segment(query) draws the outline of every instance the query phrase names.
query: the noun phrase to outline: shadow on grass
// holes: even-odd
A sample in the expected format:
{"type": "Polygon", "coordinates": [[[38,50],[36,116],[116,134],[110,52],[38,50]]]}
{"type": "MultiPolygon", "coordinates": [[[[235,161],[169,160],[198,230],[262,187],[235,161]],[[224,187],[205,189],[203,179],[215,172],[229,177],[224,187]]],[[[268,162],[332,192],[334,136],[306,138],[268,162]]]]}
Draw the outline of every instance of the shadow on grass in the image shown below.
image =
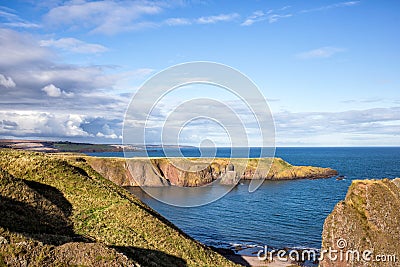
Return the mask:
{"type": "Polygon", "coordinates": [[[69,218],[72,212],[72,206],[59,190],[51,186],[33,181],[29,181],[21,179],[12,178],[11,183],[15,183],[15,188],[20,189],[20,192],[12,192],[12,188],[6,195],[0,195],[0,226],[12,232],[20,233],[27,237],[40,241],[46,244],[60,245],[67,242],[76,241],[90,242],[90,240],[74,233],[73,223],[69,218]]]}
{"type": "Polygon", "coordinates": [[[0,196],[0,226],[8,229],[14,232],[33,233],[42,234],[40,233],[53,234],[69,235],[74,233],[71,227],[71,223],[63,216],[59,216],[59,214],[50,214],[46,211],[40,209],[23,202],[6,197],[0,196]]]}
{"type": "Polygon", "coordinates": [[[28,186],[33,189],[55,205],[62,211],[65,217],[69,217],[71,215],[72,211],[72,206],[69,202],[64,196],[57,188],[44,184],[34,181],[32,181],[24,180],[24,183],[28,186]]]}
{"type": "Polygon", "coordinates": [[[186,267],[187,265],[186,261],[181,258],[165,253],[161,251],[141,248],[136,247],[124,246],[110,246],[119,252],[124,254],[129,258],[137,262],[143,266],[159,266],[163,267],[163,266],[167,267],[171,266],[182,267],[186,267]]]}
{"type": "MultiPolygon", "coordinates": [[[[70,218],[73,208],[71,204],[57,188],[37,182],[18,179],[10,176],[0,181],[0,227],[12,232],[21,234],[26,237],[39,241],[45,244],[58,246],[72,242],[80,242],[84,244],[95,243],[92,239],[75,234],[73,227],[73,223],[70,218]]],[[[124,246],[107,246],[118,252],[122,253],[130,259],[138,263],[143,266],[187,266],[186,261],[180,258],[160,251],[136,247],[124,246]]],[[[79,250],[74,257],[78,258],[79,250]]],[[[68,251],[73,254],[76,252],[68,251]]],[[[100,253],[100,250],[94,253],[100,253]]]]}
{"type": "Polygon", "coordinates": [[[48,213],[23,202],[18,201],[6,197],[0,196],[0,227],[8,230],[8,231],[21,234],[26,237],[42,242],[43,244],[54,245],[61,245],[70,242],[90,242],[93,241],[89,238],[78,235],[74,233],[71,223],[62,216],[54,215],[48,213]]]}

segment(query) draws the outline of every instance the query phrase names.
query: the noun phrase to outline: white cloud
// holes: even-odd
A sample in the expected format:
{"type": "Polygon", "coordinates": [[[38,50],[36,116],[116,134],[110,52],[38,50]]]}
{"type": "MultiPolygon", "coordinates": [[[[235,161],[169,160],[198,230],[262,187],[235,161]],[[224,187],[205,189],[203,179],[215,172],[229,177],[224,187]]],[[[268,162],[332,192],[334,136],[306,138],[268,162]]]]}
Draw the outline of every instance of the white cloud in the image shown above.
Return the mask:
{"type": "Polygon", "coordinates": [[[283,12],[291,8],[291,6],[285,6],[281,8],[274,10],[269,10],[266,12],[259,10],[256,11],[245,19],[240,25],[243,26],[249,26],[255,23],[267,20],[270,23],[275,23],[281,19],[288,18],[300,13],[306,13],[325,10],[336,8],[344,7],[348,7],[357,5],[362,1],[348,1],[346,2],[342,2],[338,3],[310,9],[302,10],[294,14],[280,14],[283,12]]]}
{"type": "Polygon", "coordinates": [[[0,102],[0,137],[16,137],[54,139],[54,138],[87,142],[115,142],[121,135],[122,122],[126,108],[130,99],[132,84],[140,81],[154,70],[145,68],[134,70],[124,69],[114,66],[83,66],[64,63],[54,50],[41,46],[37,40],[31,35],[7,29],[0,29],[0,67],[1,81],[0,89],[1,93],[0,102]],[[13,81],[16,86],[11,90],[2,90],[4,85],[13,86],[13,81]],[[104,117],[98,118],[99,114],[104,114],[104,117]]]}
{"type": "Polygon", "coordinates": [[[383,131],[377,132],[376,130],[378,125],[383,127],[394,122],[400,122],[400,107],[394,107],[390,108],[378,108],[362,110],[352,110],[340,112],[306,112],[296,113],[285,111],[287,112],[281,112],[274,115],[275,120],[278,130],[285,131],[287,135],[297,135],[301,132],[306,133],[320,133],[328,131],[335,133],[344,133],[349,132],[361,134],[374,133],[374,134],[383,133],[397,134],[397,129],[392,129],[388,128],[383,131]]]}
{"type": "Polygon", "coordinates": [[[0,73],[0,87],[2,86],[6,88],[14,88],[16,85],[12,78],[7,76],[4,76],[4,75],[0,73]]]}
{"type": "Polygon", "coordinates": [[[279,20],[283,18],[288,18],[292,16],[292,14],[278,15],[280,14],[272,14],[268,16],[268,22],[271,23],[277,22],[279,20]]]}
{"type": "Polygon", "coordinates": [[[1,117],[8,121],[14,127],[4,128],[0,129],[0,135],[30,137],[28,136],[45,137],[87,137],[91,135],[84,131],[80,126],[85,119],[85,116],[74,114],[56,114],[44,112],[36,112],[32,111],[26,112],[21,111],[11,112],[6,112],[0,111],[1,117]]]}
{"type": "Polygon", "coordinates": [[[15,10],[8,8],[0,7],[0,18],[2,18],[7,22],[0,23],[0,25],[7,26],[5,27],[22,28],[38,28],[41,26],[40,25],[28,21],[21,18],[17,15],[15,14],[15,10]]]}
{"type": "Polygon", "coordinates": [[[319,7],[310,9],[306,9],[299,12],[302,13],[308,13],[310,12],[321,11],[336,8],[345,7],[349,7],[357,5],[362,1],[348,1],[346,2],[342,2],[329,5],[319,7]]]}
{"type": "Polygon", "coordinates": [[[72,28],[84,28],[89,29],[92,33],[111,34],[154,26],[152,23],[138,21],[144,16],[162,13],[164,4],[161,2],[139,1],[94,1],[94,2],[82,0],[83,1],[75,1],[67,2],[50,10],[45,16],[45,21],[51,25],[66,25],[72,28]]]}
{"type": "Polygon", "coordinates": [[[110,126],[106,123],[102,126],[101,131],[97,132],[96,137],[111,139],[116,139],[120,138],[110,126]]]}
{"type": "Polygon", "coordinates": [[[115,139],[120,138],[115,134],[111,134],[107,135],[100,132],[99,131],[96,135],[96,137],[107,138],[111,139],[115,139]]]}
{"type": "Polygon", "coordinates": [[[253,13],[253,14],[246,19],[242,24],[241,22],[241,26],[249,26],[255,23],[256,22],[262,21],[266,19],[265,14],[263,11],[259,10],[254,12],[253,13]]]}
{"type": "Polygon", "coordinates": [[[57,87],[52,84],[48,85],[42,88],[42,92],[43,90],[48,96],[53,97],[60,97],[62,94],[61,89],[57,87]]]}
{"type": "Polygon", "coordinates": [[[352,110],[341,112],[303,112],[299,113],[287,112],[274,113],[274,117],[277,131],[277,144],[281,146],[312,146],[317,145],[338,146],[352,146],[387,145],[396,146],[400,145],[399,133],[400,131],[400,107],[394,107],[390,108],[379,108],[360,110],[352,110]]]}
{"type": "Polygon", "coordinates": [[[293,6],[288,5],[286,6],[285,6],[279,9],[279,10],[283,11],[288,9],[292,7],[293,6]]]}
{"type": "Polygon", "coordinates": [[[347,1],[349,2],[343,2],[336,5],[339,6],[344,6],[342,7],[351,6],[357,5],[362,1],[347,1]]]}
{"type": "Polygon", "coordinates": [[[218,22],[224,22],[231,21],[239,17],[240,17],[240,15],[236,13],[233,13],[229,14],[222,14],[214,16],[201,17],[197,19],[196,20],[197,23],[202,24],[214,24],[218,22]]]}
{"type": "Polygon", "coordinates": [[[41,26],[39,25],[34,23],[26,22],[11,22],[9,23],[3,23],[4,26],[15,28],[38,28],[41,26]]]}
{"type": "Polygon", "coordinates": [[[95,44],[87,43],[77,39],[73,38],[63,38],[56,40],[52,39],[48,40],[41,40],[40,43],[41,46],[50,47],[54,47],[60,49],[77,53],[99,53],[107,51],[107,48],[99,44],[95,44]]]}
{"type": "MultiPolygon", "coordinates": [[[[295,145],[311,146],[320,145],[400,145],[399,133],[400,129],[400,106],[391,108],[381,108],[358,110],[350,110],[342,112],[284,112],[274,113],[277,143],[282,146],[295,145]]],[[[210,102],[206,105],[200,105],[193,109],[193,103],[177,113],[176,106],[184,107],[170,99],[175,99],[173,95],[165,97],[153,110],[149,117],[144,117],[137,113],[131,114],[125,122],[126,129],[132,127],[132,133],[146,125],[146,138],[153,143],[160,143],[161,131],[165,133],[164,141],[175,142],[177,127],[181,131],[179,137],[188,145],[195,145],[201,140],[208,138],[214,141],[219,145],[228,145],[225,133],[218,125],[208,122],[206,118],[214,118],[224,126],[231,133],[236,133],[232,137],[239,133],[240,128],[246,127],[247,139],[251,145],[260,144],[258,125],[253,123],[254,119],[252,115],[240,101],[223,101],[219,104],[210,102]],[[237,115],[233,116],[231,112],[224,111],[224,103],[233,109],[231,110],[237,115]],[[198,120],[194,120],[182,127],[180,122],[187,122],[189,118],[201,118],[198,120]],[[237,116],[241,121],[235,121],[237,116]],[[168,117],[168,123],[164,124],[168,117]]],[[[242,142],[247,140],[243,137],[242,142]]]]}
{"type": "Polygon", "coordinates": [[[328,47],[323,47],[304,52],[298,54],[297,57],[301,59],[324,58],[328,58],[338,53],[346,50],[342,48],[332,47],[326,46],[328,47]]]}
{"type": "Polygon", "coordinates": [[[60,97],[62,96],[71,97],[75,95],[72,93],[68,93],[64,91],[52,84],[50,84],[42,88],[42,92],[43,91],[50,97],[60,97]]]}
{"type": "Polygon", "coordinates": [[[6,82],[9,79],[5,76],[10,76],[16,85],[14,90],[1,90],[0,107],[3,110],[25,109],[49,111],[61,110],[65,111],[78,109],[87,114],[93,114],[107,112],[108,116],[122,116],[127,104],[129,95],[119,96],[120,91],[128,93],[130,88],[152,72],[152,70],[146,68],[135,70],[124,69],[114,66],[83,66],[72,64],[67,64],[61,61],[59,56],[53,50],[39,45],[39,42],[30,35],[6,29],[0,29],[0,74],[4,74],[6,82]],[[48,95],[42,88],[52,85],[60,89],[53,89],[50,94],[58,97],[47,98],[42,96],[48,95]]]}
{"type": "Polygon", "coordinates": [[[165,24],[169,25],[170,26],[187,25],[188,25],[192,24],[191,20],[184,18],[170,18],[166,20],[165,19],[165,24]]]}
{"type": "Polygon", "coordinates": [[[111,76],[104,73],[103,67],[97,66],[90,66],[86,67],[73,65],[68,65],[66,66],[60,65],[50,67],[46,68],[37,70],[31,70],[29,74],[34,81],[46,85],[51,83],[55,83],[64,88],[71,90],[89,91],[93,89],[100,89],[111,88],[115,81],[111,76]]]}
{"type": "Polygon", "coordinates": [[[0,29],[0,59],[0,67],[4,67],[8,69],[13,66],[18,66],[27,65],[31,63],[42,62],[46,60],[51,57],[55,57],[56,56],[47,49],[43,47],[36,45],[37,41],[28,35],[21,34],[15,31],[7,29],[0,29]]]}
{"type": "MultiPolygon", "coordinates": [[[[286,18],[293,16],[292,14],[278,14],[274,13],[274,10],[269,10],[268,12],[264,13],[263,11],[259,10],[254,12],[253,13],[253,14],[246,18],[246,19],[242,24],[241,22],[241,26],[248,26],[252,25],[257,22],[265,21],[266,20],[270,23],[274,23],[281,19],[286,18]]],[[[279,9],[278,11],[282,11],[288,9],[289,7],[290,6],[279,9]]]]}
{"type": "Polygon", "coordinates": [[[115,142],[116,139],[121,139],[121,121],[117,120],[109,120],[102,117],[85,115],[73,113],[47,112],[13,110],[9,112],[0,110],[0,135],[9,137],[40,138],[58,140],[63,139],[87,142],[100,141],[108,142],[110,141],[115,142]]]}
{"type": "Polygon", "coordinates": [[[163,25],[174,26],[188,25],[199,24],[215,24],[221,22],[227,22],[235,20],[235,19],[240,17],[240,15],[236,13],[233,13],[229,14],[222,14],[214,16],[205,16],[197,18],[190,19],[188,18],[171,18],[167,19],[162,23],[159,24],[159,26],[163,25]]]}

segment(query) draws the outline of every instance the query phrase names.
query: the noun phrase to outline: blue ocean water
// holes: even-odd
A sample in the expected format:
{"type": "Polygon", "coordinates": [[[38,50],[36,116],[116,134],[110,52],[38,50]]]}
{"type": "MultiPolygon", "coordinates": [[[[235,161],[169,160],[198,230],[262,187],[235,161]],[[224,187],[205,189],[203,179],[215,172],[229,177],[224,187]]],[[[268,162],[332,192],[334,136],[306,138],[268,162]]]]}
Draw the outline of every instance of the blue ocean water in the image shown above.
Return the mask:
{"type": "MultiPolygon", "coordinates": [[[[326,217],[332,210],[338,201],[343,199],[352,180],[356,179],[377,178],[391,178],[400,177],[400,147],[335,147],[331,148],[277,148],[276,155],[294,165],[306,165],[326,167],[330,167],[337,170],[339,174],[345,176],[345,180],[338,180],[334,178],[313,180],[274,181],[265,181],[259,189],[252,193],[248,193],[248,187],[246,182],[236,187],[224,197],[215,202],[203,206],[192,208],[180,208],[164,204],[148,196],[139,188],[131,188],[130,191],[139,197],[145,202],[192,237],[208,245],[228,247],[234,244],[267,246],[276,248],[291,247],[320,248],[323,224],[326,217]]],[[[182,152],[185,156],[195,157],[200,155],[198,150],[194,148],[184,148],[182,152]]],[[[230,157],[229,149],[223,148],[217,150],[217,157],[230,157]]],[[[89,153],[95,156],[123,156],[123,153],[89,153]]],[[[159,149],[148,152],[150,156],[163,156],[159,149]]],[[[250,157],[259,157],[259,150],[255,148],[250,151],[250,157]]],[[[143,151],[131,156],[147,156],[143,151]]],[[[169,190],[167,187],[161,190],[169,190]]]]}

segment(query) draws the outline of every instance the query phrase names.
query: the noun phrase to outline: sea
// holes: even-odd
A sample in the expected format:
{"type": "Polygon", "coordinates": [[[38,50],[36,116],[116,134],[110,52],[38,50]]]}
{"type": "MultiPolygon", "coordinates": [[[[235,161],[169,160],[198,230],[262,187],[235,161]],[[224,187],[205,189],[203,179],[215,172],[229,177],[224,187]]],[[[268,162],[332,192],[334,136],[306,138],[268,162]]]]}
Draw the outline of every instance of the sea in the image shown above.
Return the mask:
{"type": "MultiPolygon", "coordinates": [[[[266,246],[276,249],[286,248],[299,249],[319,249],[321,245],[321,236],[325,219],[339,201],[343,200],[352,181],[358,179],[376,179],[400,177],[400,147],[315,147],[311,148],[299,147],[294,148],[284,147],[277,147],[275,155],[294,165],[329,167],[337,170],[344,179],[338,180],[334,177],[326,179],[311,179],[280,181],[265,181],[256,191],[249,193],[247,181],[242,182],[223,197],[216,201],[202,206],[187,208],[168,205],[152,198],[139,188],[126,188],[135,195],[192,237],[206,245],[218,247],[236,249],[242,254],[254,254],[255,249],[266,246]]],[[[148,156],[155,157],[161,157],[166,154],[160,149],[152,148],[152,150],[132,152],[129,156],[142,157],[148,156]]],[[[187,157],[197,157],[201,155],[198,148],[180,148],[182,154],[187,157]]],[[[124,157],[123,153],[115,152],[104,152],[102,153],[87,153],[92,156],[113,157],[124,157]]],[[[215,157],[230,157],[231,153],[230,148],[217,148],[215,157]]],[[[252,158],[260,156],[260,148],[251,148],[248,155],[252,158]]],[[[159,189],[167,195],[170,188],[164,187],[159,189]]]]}

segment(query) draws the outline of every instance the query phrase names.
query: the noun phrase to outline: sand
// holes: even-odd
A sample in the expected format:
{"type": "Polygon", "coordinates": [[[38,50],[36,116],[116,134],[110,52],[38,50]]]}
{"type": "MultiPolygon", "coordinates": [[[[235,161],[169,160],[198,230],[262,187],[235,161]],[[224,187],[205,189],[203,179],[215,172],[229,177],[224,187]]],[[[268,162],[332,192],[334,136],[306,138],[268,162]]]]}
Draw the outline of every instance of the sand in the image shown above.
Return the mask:
{"type": "Polygon", "coordinates": [[[260,267],[264,266],[271,267],[284,267],[293,266],[297,264],[292,263],[289,261],[281,261],[275,258],[273,262],[269,262],[261,261],[255,256],[246,256],[235,254],[237,255],[225,255],[225,257],[236,263],[242,264],[244,266],[249,266],[260,267]]]}

